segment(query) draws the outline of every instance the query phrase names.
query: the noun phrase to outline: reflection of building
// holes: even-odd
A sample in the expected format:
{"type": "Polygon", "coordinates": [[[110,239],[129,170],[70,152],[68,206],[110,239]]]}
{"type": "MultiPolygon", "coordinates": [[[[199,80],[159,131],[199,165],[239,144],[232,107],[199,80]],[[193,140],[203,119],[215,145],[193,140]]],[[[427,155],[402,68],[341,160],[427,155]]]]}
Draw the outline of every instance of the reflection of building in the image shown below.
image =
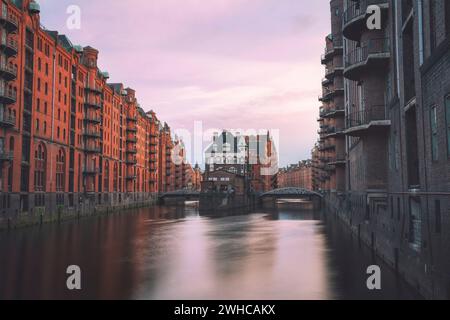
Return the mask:
{"type": "Polygon", "coordinates": [[[394,267],[427,297],[450,299],[450,247],[442,245],[445,230],[450,230],[450,220],[445,218],[450,208],[450,88],[449,83],[450,75],[450,1],[377,0],[373,1],[356,1],[332,0],[330,4],[332,33],[326,38],[326,49],[321,61],[326,67],[320,113],[320,141],[313,151],[314,187],[323,191],[330,206],[337,209],[343,220],[394,267]],[[381,5],[382,30],[370,30],[365,27],[367,19],[366,11],[369,4],[381,5]]]}
{"type": "Polygon", "coordinates": [[[310,160],[306,161],[303,161],[297,164],[291,165],[286,168],[281,169],[278,174],[278,187],[281,188],[291,187],[302,188],[309,190],[312,190],[312,164],[310,160]]]}
{"type": "Polygon", "coordinates": [[[267,135],[245,136],[239,133],[234,134],[228,131],[224,131],[219,136],[218,132],[214,135],[212,144],[205,150],[206,168],[204,176],[206,182],[211,182],[214,178],[210,175],[217,171],[226,172],[240,176],[245,178],[246,187],[249,191],[262,192],[276,188],[276,178],[278,169],[277,164],[277,156],[275,146],[268,132],[267,135]]]}

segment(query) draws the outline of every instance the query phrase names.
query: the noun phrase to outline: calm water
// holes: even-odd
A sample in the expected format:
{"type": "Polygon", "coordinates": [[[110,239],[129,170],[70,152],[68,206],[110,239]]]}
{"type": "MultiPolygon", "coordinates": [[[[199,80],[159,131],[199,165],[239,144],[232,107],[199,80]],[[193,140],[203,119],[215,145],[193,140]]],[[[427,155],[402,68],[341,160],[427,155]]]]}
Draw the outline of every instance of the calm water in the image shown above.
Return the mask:
{"type": "Polygon", "coordinates": [[[353,299],[405,299],[416,298],[412,290],[396,277],[390,269],[374,259],[369,251],[340,227],[319,221],[319,214],[299,209],[292,204],[282,204],[275,212],[216,218],[200,217],[195,207],[177,208],[149,208],[127,213],[81,220],[0,234],[0,299],[70,299],[74,298],[91,299],[353,299]],[[378,263],[382,268],[382,291],[374,293],[366,289],[366,267],[378,263]],[[66,268],[70,265],[79,265],[82,271],[82,291],[74,293],[66,289],[66,268]]]}

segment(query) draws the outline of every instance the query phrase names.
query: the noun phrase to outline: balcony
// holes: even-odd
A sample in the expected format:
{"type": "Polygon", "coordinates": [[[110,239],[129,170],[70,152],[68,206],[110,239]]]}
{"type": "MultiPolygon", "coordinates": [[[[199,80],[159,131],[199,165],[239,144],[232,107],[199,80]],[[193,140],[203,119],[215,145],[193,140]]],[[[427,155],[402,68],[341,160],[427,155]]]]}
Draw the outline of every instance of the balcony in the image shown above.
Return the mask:
{"type": "Polygon", "coordinates": [[[17,31],[18,29],[18,23],[16,19],[11,15],[0,15],[0,24],[7,32],[8,33],[12,33],[17,31]]]}
{"type": "Polygon", "coordinates": [[[5,90],[0,89],[0,103],[3,104],[9,105],[15,103],[17,99],[17,94],[15,91],[11,90],[5,90]]]}
{"type": "Polygon", "coordinates": [[[338,167],[346,166],[346,162],[345,155],[338,155],[338,156],[331,158],[330,159],[327,163],[329,164],[327,165],[338,167]]]}
{"type": "Polygon", "coordinates": [[[0,162],[8,162],[13,160],[14,156],[13,157],[13,152],[9,151],[7,151],[0,149],[0,162]]]}
{"type": "Polygon", "coordinates": [[[1,77],[7,81],[11,81],[16,79],[17,77],[17,68],[16,66],[12,64],[0,63],[0,77],[1,77]]]}
{"type": "Polygon", "coordinates": [[[341,94],[344,94],[344,88],[335,88],[327,89],[329,88],[324,88],[323,90],[323,94],[320,98],[319,96],[319,101],[323,102],[327,102],[331,101],[335,97],[341,94]]]}
{"type": "Polygon", "coordinates": [[[325,48],[325,53],[321,56],[321,60],[322,64],[325,64],[336,55],[338,54],[342,54],[343,50],[343,42],[342,37],[336,36],[338,37],[333,37],[332,43],[331,46],[325,48]]]}
{"type": "Polygon", "coordinates": [[[330,150],[335,148],[335,144],[331,143],[323,143],[318,147],[319,151],[325,151],[330,150]]]}
{"type": "Polygon", "coordinates": [[[84,129],[83,131],[83,135],[90,138],[94,138],[98,139],[101,138],[101,135],[99,131],[94,129],[84,129]]]}
{"type": "Polygon", "coordinates": [[[338,107],[336,108],[332,108],[325,110],[324,111],[321,115],[323,118],[336,118],[342,116],[342,117],[345,116],[345,110],[342,108],[338,107]]]}
{"type": "Polygon", "coordinates": [[[103,93],[103,89],[100,87],[96,85],[90,86],[92,85],[87,85],[85,88],[86,91],[91,92],[95,94],[100,95],[103,93]]]}
{"type": "Polygon", "coordinates": [[[366,110],[354,112],[350,114],[347,120],[347,127],[344,134],[351,136],[360,137],[367,134],[370,131],[374,131],[379,132],[387,129],[391,126],[391,121],[387,118],[386,109],[384,105],[377,105],[373,106],[369,106],[366,110]]]}
{"type": "Polygon", "coordinates": [[[347,1],[349,4],[345,10],[343,16],[343,34],[347,39],[355,41],[359,41],[362,33],[365,31],[369,31],[366,24],[368,15],[367,14],[367,8],[371,5],[378,5],[382,10],[383,14],[386,14],[386,12],[389,7],[389,0],[360,0],[358,1],[347,1]]]}
{"type": "Polygon", "coordinates": [[[326,68],[325,72],[325,76],[326,78],[331,80],[332,79],[337,75],[343,74],[342,73],[344,69],[342,65],[343,64],[338,64],[327,68],[326,68]]]}
{"type": "Polygon", "coordinates": [[[333,83],[333,80],[328,78],[323,78],[322,81],[322,86],[327,86],[333,83]]]}
{"type": "Polygon", "coordinates": [[[130,122],[137,122],[137,116],[127,116],[126,120],[130,122]]]}
{"type": "Polygon", "coordinates": [[[129,147],[126,149],[126,153],[131,154],[137,154],[137,148],[135,147],[129,147]]]}
{"type": "Polygon", "coordinates": [[[101,153],[101,148],[96,146],[85,146],[84,149],[85,152],[88,153],[101,153]]]}
{"type": "Polygon", "coordinates": [[[9,128],[14,127],[16,124],[16,118],[12,115],[8,114],[4,114],[2,117],[0,114],[0,127],[4,127],[9,128]]]}
{"type": "Polygon", "coordinates": [[[126,178],[126,180],[136,180],[137,178],[137,176],[133,174],[129,175],[127,175],[126,178]]]}
{"type": "Polygon", "coordinates": [[[135,132],[136,133],[138,131],[136,127],[128,127],[127,126],[126,131],[131,132],[135,132]]]}
{"type": "Polygon", "coordinates": [[[346,55],[345,62],[344,77],[351,80],[356,81],[361,80],[361,76],[379,72],[384,72],[388,67],[390,56],[390,38],[381,38],[379,39],[373,39],[363,42],[362,45],[346,55]]]}
{"type": "Polygon", "coordinates": [[[344,129],[342,128],[333,127],[329,127],[324,134],[326,135],[326,138],[334,138],[336,137],[344,134],[344,129]]]}
{"type": "Polygon", "coordinates": [[[18,45],[17,41],[11,38],[6,38],[8,39],[2,39],[0,42],[0,51],[1,51],[8,57],[12,57],[17,55],[18,51],[18,45]]]}
{"type": "Polygon", "coordinates": [[[127,137],[126,141],[129,143],[137,143],[137,138],[135,137],[127,137]]]}
{"type": "Polygon", "coordinates": [[[97,124],[101,124],[102,121],[100,116],[99,116],[92,114],[86,114],[84,120],[87,122],[95,123],[97,124]]]}
{"type": "Polygon", "coordinates": [[[102,108],[102,104],[96,101],[92,100],[85,100],[84,104],[86,107],[90,107],[98,110],[102,108]]]}
{"type": "Polygon", "coordinates": [[[91,167],[87,166],[89,167],[83,167],[83,171],[82,169],[84,175],[96,175],[100,173],[100,169],[99,168],[91,167]]]}

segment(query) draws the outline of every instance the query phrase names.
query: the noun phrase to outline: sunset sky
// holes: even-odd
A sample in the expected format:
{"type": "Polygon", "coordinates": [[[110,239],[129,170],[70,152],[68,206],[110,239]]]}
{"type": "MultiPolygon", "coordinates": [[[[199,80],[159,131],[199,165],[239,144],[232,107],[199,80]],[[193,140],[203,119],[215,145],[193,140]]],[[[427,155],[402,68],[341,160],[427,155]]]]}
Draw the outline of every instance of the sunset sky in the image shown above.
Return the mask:
{"type": "Polygon", "coordinates": [[[291,0],[103,0],[40,0],[42,14],[41,21],[46,28],[68,35],[74,44],[91,45],[100,51],[99,67],[111,75],[110,82],[121,82],[137,91],[139,103],[147,111],[153,108],[161,120],[168,122],[172,129],[185,128],[191,130],[195,121],[202,121],[204,129],[213,128],[224,129],[280,129],[280,164],[285,165],[310,157],[310,152],[317,138],[318,96],[321,92],[321,80],[325,71],[319,61],[324,48],[324,39],[329,31],[329,1],[291,0]],[[81,9],[81,30],[69,30],[66,26],[68,5],[78,5],[81,9]]]}

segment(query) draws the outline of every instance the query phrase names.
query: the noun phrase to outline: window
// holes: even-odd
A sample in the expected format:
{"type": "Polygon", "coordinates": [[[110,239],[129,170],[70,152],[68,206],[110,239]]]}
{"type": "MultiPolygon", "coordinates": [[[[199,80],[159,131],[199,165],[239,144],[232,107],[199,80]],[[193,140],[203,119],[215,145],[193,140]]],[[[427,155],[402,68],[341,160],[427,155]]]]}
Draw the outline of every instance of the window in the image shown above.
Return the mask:
{"type": "Polygon", "coordinates": [[[447,140],[447,150],[448,156],[450,159],[450,95],[446,97],[445,105],[446,109],[446,122],[447,140]]]}
{"type": "Polygon", "coordinates": [[[46,182],[45,174],[46,170],[46,152],[45,147],[43,144],[39,144],[36,150],[35,151],[35,170],[34,177],[35,191],[38,192],[45,192],[46,182]]]}
{"type": "Polygon", "coordinates": [[[433,161],[437,161],[438,159],[438,144],[437,123],[437,106],[433,106],[430,111],[431,138],[432,156],[433,161]]]}
{"type": "Polygon", "coordinates": [[[109,177],[110,173],[109,168],[109,161],[106,161],[105,164],[104,181],[104,190],[105,192],[109,192],[109,177]]]}
{"type": "Polygon", "coordinates": [[[439,234],[440,232],[441,234],[441,225],[442,221],[441,214],[441,202],[438,200],[436,200],[435,203],[435,232],[439,234]]]}
{"type": "Polygon", "coordinates": [[[437,35],[436,28],[436,8],[435,1],[429,1],[429,7],[430,13],[429,17],[430,21],[430,43],[431,51],[433,52],[436,47],[437,43],[437,38],[436,40],[437,35]]]}
{"type": "Polygon", "coordinates": [[[449,1],[445,1],[445,18],[446,34],[447,38],[450,38],[450,3],[449,1]]]}
{"type": "Polygon", "coordinates": [[[61,149],[58,154],[56,158],[56,191],[59,192],[64,192],[65,178],[64,180],[65,174],[65,157],[64,150],[61,149]]]}

